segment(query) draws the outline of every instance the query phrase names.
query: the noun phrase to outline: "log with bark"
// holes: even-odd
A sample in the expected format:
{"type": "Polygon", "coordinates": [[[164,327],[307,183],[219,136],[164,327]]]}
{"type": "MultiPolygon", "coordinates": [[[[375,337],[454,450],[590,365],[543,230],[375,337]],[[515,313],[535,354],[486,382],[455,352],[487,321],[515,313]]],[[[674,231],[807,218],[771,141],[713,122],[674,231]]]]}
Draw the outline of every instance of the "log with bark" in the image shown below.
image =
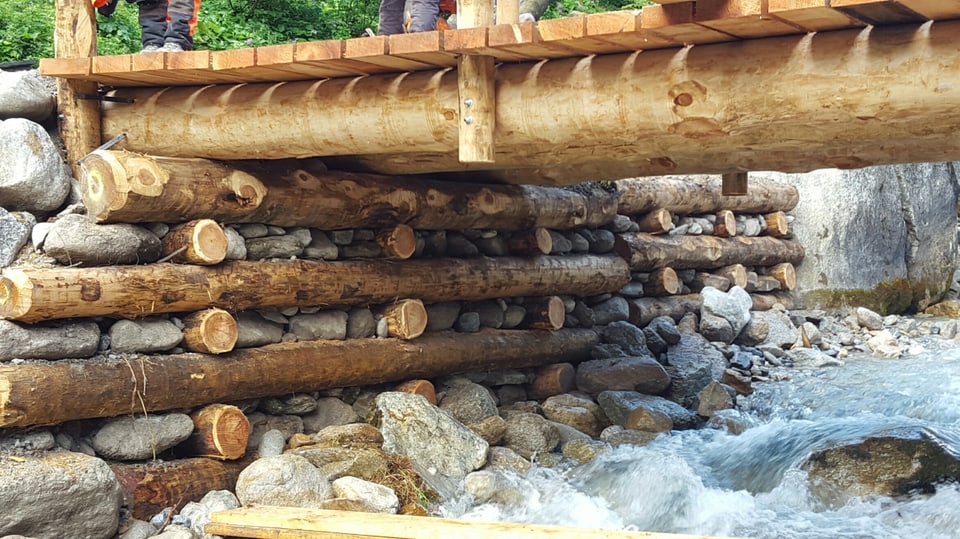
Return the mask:
{"type": "MultiPolygon", "coordinates": [[[[694,214],[715,213],[724,210],[740,213],[763,213],[794,209],[799,201],[799,193],[795,185],[770,181],[752,180],[746,196],[726,196],[722,194],[722,182],[720,176],[660,176],[647,178],[624,179],[615,183],[622,193],[619,200],[619,212],[628,215],[650,212],[656,209],[665,209],[677,214],[694,214]]],[[[736,225],[730,226],[727,218],[730,214],[724,213],[724,222],[733,235],[736,225]]]]}
{"type": "Polygon", "coordinates": [[[196,407],[210,404],[302,392],[394,382],[416,378],[431,379],[459,373],[540,366],[559,362],[578,363],[587,359],[600,337],[591,329],[562,329],[554,331],[481,329],[478,333],[430,332],[411,342],[397,339],[352,339],[344,341],[309,341],[269,345],[257,348],[240,349],[218,356],[190,353],[134,358],[24,363],[19,365],[0,364],[0,427],[58,424],[70,420],[196,407]]]}
{"type": "Polygon", "coordinates": [[[651,271],[644,282],[644,293],[648,296],[666,296],[678,294],[681,289],[681,282],[675,270],[669,267],[664,267],[651,271]]]}
{"type": "Polygon", "coordinates": [[[758,311],[765,311],[773,309],[777,305],[781,305],[787,309],[791,309],[795,307],[796,303],[795,297],[791,293],[779,291],[781,292],[761,293],[751,294],[752,304],[752,309],[758,311]]]}
{"type": "Polygon", "coordinates": [[[790,263],[782,263],[763,269],[761,274],[772,277],[780,283],[780,287],[786,291],[791,291],[795,289],[797,284],[796,271],[794,265],[790,263]]]}
{"type": "Polygon", "coordinates": [[[123,151],[96,151],[88,157],[80,180],[83,199],[89,213],[100,222],[179,222],[206,217],[224,223],[263,223],[281,226],[306,226],[328,230],[352,228],[387,228],[399,224],[434,230],[474,228],[508,230],[521,230],[539,227],[567,229],[583,226],[597,227],[611,222],[616,214],[616,194],[599,192],[589,197],[570,190],[546,187],[444,182],[417,178],[396,178],[387,176],[324,171],[316,161],[278,161],[225,163],[195,158],[148,157],[123,151]],[[152,189],[140,188],[147,183],[152,189]]]}
{"type": "Polygon", "coordinates": [[[376,242],[381,248],[382,253],[384,257],[394,259],[407,259],[413,256],[416,250],[416,236],[414,231],[410,226],[403,224],[399,224],[391,228],[379,231],[376,235],[376,242]]]}
{"type": "Polygon", "coordinates": [[[774,237],[781,238],[790,235],[789,221],[785,213],[781,211],[769,213],[763,216],[766,223],[766,234],[774,237]]]}
{"type": "Polygon", "coordinates": [[[245,455],[250,436],[251,426],[246,416],[237,406],[217,403],[205,406],[190,414],[194,424],[194,430],[190,437],[177,447],[177,453],[185,452],[191,456],[209,458],[220,460],[236,460],[241,458],[245,455]]]}
{"type": "Polygon", "coordinates": [[[737,263],[749,266],[770,266],[784,262],[798,263],[802,260],[804,252],[800,243],[765,236],[720,238],[713,236],[680,235],[676,236],[657,236],[644,233],[626,233],[617,235],[615,251],[626,260],[633,271],[648,271],[664,267],[671,267],[675,269],[713,269],[737,263]]]}
{"type": "Polygon", "coordinates": [[[658,316],[668,316],[678,322],[686,313],[699,313],[700,305],[700,294],[688,294],[675,296],[638,298],[628,301],[629,311],[629,321],[635,325],[643,327],[658,316]]]}
{"type": "Polygon", "coordinates": [[[162,238],[162,259],[178,263],[208,265],[214,265],[223,261],[226,257],[228,246],[228,239],[221,226],[211,219],[197,219],[174,227],[162,238]]]}
{"type": "Polygon", "coordinates": [[[553,245],[553,239],[548,229],[544,228],[537,228],[531,230],[519,231],[511,235],[507,241],[509,252],[515,256],[535,256],[548,254],[552,251],[553,245]]]}
{"type": "Polygon", "coordinates": [[[213,354],[220,354],[233,350],[238,338],[238,327],[236,319],[227,311],[217,308],[212,308],[189,314],[183,318],[183,331],[184,337],[182,343],[188,351],[213,354]]]}
{"type": "Polygon", "coordinates": [[[121,486],[124,497],[124,503],[131,511],[133,518],[148,520],[165,509],[171,508],[176,512],[189,502],[197,502],[211,490],[234,490],[239,474],[250,461],[224,462],[203,458],[188,458],[168,461],[152,461],[144,463],[111,463],[110,467],[121,486]]]}
{"type": "Polygon", "coordinates": [[[641,56],[632,52],[501,64],[496,69],[495,164],[459,163],[457,150],[460,124],[457,70],[445,69],[292,82],[227,84],[115,90],[111,97],[134,99],[138,106],[105,101],[102,118],[104,138],[127,132],[126,148],[148,154],[233,159],[342,156],[385,173],[405,167],[412,173],[525,169],[530,175],[523,179],[572,183],[664,173],[726,173],[747,170],[810,170],[827,166],[851,168],[883,163],[954,160],[960,155],[960,143],[954,135],[960,119],[960,88],[955,85],[960,65],[955,39],[960,21],[938,21],[933,26],[901,25],[871,28],[868,39],[857,29],[695,46],[678,56],[677,49],[645,50],[641,56]],[[883,115],[877,115],[876,80],[884,80],[883,115]],[[741,58],[750,58],[756,69],[744,69],[741,58]],[[684,74],[680,79],[662,76],[669,70],[684,74]],[[839,107],[837,88],[845,89],[839,107]]]}
{"type": "Polygon", "coordinates": [[[401,296],[430,302],[560,294],[586,296],[617,291],[631,279],[625,261],[613,255],[580,255],[559,257],[545,256],[532,258],[496,257],[418,259],[399,261],[376,260],[324,261],[289,260],[279,261],[233,261],[214,266],[163,264],[101,268],[8,268],[0,276],[0,317],[32,323],[41,320],[95,316],[139,317],[159,313],[193,312],[216,306],[233,312],[257,308],[329,305],[339,306],[385,304],[401,296]]]}
{"type": "Polygon", "coordinates": [[[413,299],[404,299],[385,306],[380,309],[379,314],[387,320],[388,336],[407,340],[416,338],[423,334],[427,324],[427,312],[422,301],[413,299]]]}
{"type": "Polygon", "coordinates": [[[564,307],[562,299],[557,296],[551,296],[539,298],[528,298],[524,301],[523,306],[526,312],[524,318],[519,327],[531,329],[537,329],[556,330],[562,328],[566,317],[566,313],[564,307]]]}
{"type": "Polygon", "coordinates": [[[729,281],[730,286],[738,286],[742,288],[746,287],[748,283],[748,272],[745,266],[739,263],[735,263],[717,269],[712,273],[725,278],[729,281]]]}
{"type": "Polygon", "coordinates": [[[716,222],[714,226],[714,235],[720,237],[730,237],[736,235],[737,227],[736,219],[734,213],[729,210],[721,210],[716,213],[716,222]]]}
{"type": "Polygon", "coordinates": [[[637,224],[641,232],[645,232],[653,234],[663,234],[667,232],[673,227],[672,216],[670,211],[663,208],[659,208],[637,218],[637,224]]]}

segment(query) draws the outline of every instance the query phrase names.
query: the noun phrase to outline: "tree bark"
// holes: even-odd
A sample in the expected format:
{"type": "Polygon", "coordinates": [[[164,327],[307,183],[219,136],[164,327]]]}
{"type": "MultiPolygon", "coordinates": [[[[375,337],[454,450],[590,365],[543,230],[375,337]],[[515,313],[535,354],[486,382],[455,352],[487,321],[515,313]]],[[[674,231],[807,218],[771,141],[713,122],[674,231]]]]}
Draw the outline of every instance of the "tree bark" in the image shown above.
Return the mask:
{"type": "Polygon", "coordinates": [[[778,211],[763,215],[767,226],[766,234],[778,238],[784,237],[790,234],[789,226],[789,222],[785,213],[781,211],[778,211]]]}
{"type": "Polygon", "coordinates": [[[629,301],[629,322],[641,327],[647,325],[650,321],[659,316],[668,316],[678,321],[686,314],[692,312],[699,312],[700,306],[700,299],[699,294],[690,294],[686,295],[659,297],[655,298],[651,297],[638,298],[629,301]]]}
{"type": "Polygon", "coordinates": [[[547,365],[542,367],[536,371],[535,377],[529,388],[529,398],[539,400],[573,391],[576,387],[575,381],[576,375],[576,371],[573,365],[569,363],[555,363],[557,364],[547,365]]]}
{"type": "Polygon", "coordinates": [[[212,308],[189,314],[183,318],[183,345],[188,351],[211,354],[221,354],[233,350],[238,338],[238,328],[236,319],[227,311],[216,308],[212,308]]]}
{"type": "Polygon", "coordinates": [[[558,330],[563,327],[566,315],[562,299],[557,296],[550,296],[539,298],[529,298],[524,301],[523,306],[526,311],[526,313],[520,327],[530,329],[558,330]]]}
{"type": "Polygon", "coordinates": [[[416,237],[413,229],[406,225],[400,224],[390,229],[384,230],[379,232],[376,237],[376,241],[380,246],[385,257],[393,259],[408,259],[415,254],[416,246],[416,237]]]}
{"type": "Polygon", "coordinates": [[[178,449],[187,451],[191,456],[209,458],[220,460],[236,460],[242,458],[245,454],[249,439],[251,427],[246,415],[236,406],[216,403],[205,406],[190,414],[195,426],[194,431],[191,435],[178,449]]]}
{"type": "MultiPolygon", "coordinates": [[[[723,196],[721,178],[716,176],[659,176],[647,178],[620,180],[615,183],[622,194],[619,200],[619,212],[628,215],[648,212],[657,209],[665,209],[677,214],[696,214],[717,213],[723,210],[742,213],[765,213],[792,209],[799,203],[799,194],[796,186],[753,178],[746,196],[723,196]]],[[[730,226],[725,213],[724,223],[732,236],[736,229],[735,222],[730,226]]]]}
{"type": "Polygon", "coordinates": [[[736,263],[748,266],[769,266],[784,262],[798,263],[802,260],[804,252],[802,246],[798,243],[764,236],[720,238],[712,236],[658,236],[642,233],[626,233],[617,236],[615,251],[627,261],[632,271],[648,271],[664,267],[671,267],[675,269],[713,269],[736,263]]]}
{"type": "Polygon", "coordinates": [[[537,256],[546,255],[551,252],[553,247],[552,238],[548,229],[544,228],[537,228],[531,230],[519,231],[511,235],[507,241],[509,252],[515,256],[537,256]]]}
{"type": "Polygon", "coordinates": [[[169,507],[179,510],[187,503],[192,501],[197,502],[206,494],[212,490],[234,490],[238,476],[248,462],[226,463],[204,458],[189,458],[170,461],[155,461],[131,464],[123,463],[114,463],[109,466],[116,476],[123,490],[126,505],[132,509],[132,517],[147,521],[154,515],[169,507]]]}
{"type": "Polygon", "coordinates": [[[406,299],[386,306],[381,309],[380,314],[387,319],[388,334],[392,337],[408,340],[416,338],[423,334],[427,324],[427,313],[423,303],[419,300],[406,299]]]}
{"type": "Polygon", "coordinates": [[[774,292],[762,294],[756,293],[750,295],[752,300],[752,310],[761,311],[771,310],[776,304],[780,304],[787,309],[791,309],[795,307],[796,302],[792,294],[785,292],[774,292]]]}
{"type": "Polygon", "coordinates": [[[796,273],[794,265],[789,263],[781,263],[768,268],[764,272],[765,275],[772,277],[778,281],[783,290],[788,291],[793,291],[796,287],[796,273]]]}
{"type": "Polygon", "coordinates": [[[578,363],[589,358],[590,351],[599,341],[598,333],[587,329],[562,329],[554,331],[482,330],[477,333],[433,332],[411,342],[397,339],[353,339],[345,341],[314,341],[278,344],[239,350],[218,356],[191,353],[153,356],[129,360],[104,359],[95,361],[32,363],[17,365],[0,364],[0,427],[57,424],[71,420],[194,407],[216,403],[310,391],[386,383],[417,378],[429,379],[466,372],[533,367],[559,362],[578,363]]]}
{"type": "Polygon", "coordinates": [[[673,225],[671,212],[663,208],[659,208],[647,213],[638,219],[637,223],[640,231],[653,234],[663,234],[669,231],[673,225]]]}
{"type": "MultiPolygon", "coordinates": [[[[101,129],[99,105],[97,100],[80,98],[84,95],[95,95],[98,90],[98,84],[93,82],[65,79],[58,79],[57,84],[57,105],[59,133],[67,151],[67,162],[74,176],[79,178],[83,168],[79,162],[101,143],[101,129]]],[[[55,58],[89,58],[97,55],[96,43],[97,39],[96,15],[90,1],[85,0],[55,0],[54,54],[55,58]]]]}
{"type": "Polygon", "coordinates": [[[506,230],[520,230],[536,228],[568,229],[584,226],[596,227],[612,222],[617,212],[616,194],[588,197],[570,190],[546,187],[445,182],[413,178],[398,179],[381,175],[315,171],[319,164],[314,161],[272,161],[231,165],[204,159],[148,157],[121,151],[97,151],[85,161],[85,170],[80,177],[82,196],[90,214],[100,222],[180,222],[207,217],[223,223],[263,223],[281,226],[306,226],[328,230],[351,228],[388,228],[402,223],[417,229],[439,230],[472,228],[506,230]],[[130,177],[163,188],[158,191],[133,190],[130,177]]]}
{"type": "Polygon", "coordinates": [[[54,319],[96,316],[140,317],[158,313],[193,312],[216,306],[232,312],[258,308],[327,305],[347,306],[389,303],[398,297],[414,298],[429,302],[559,294],[586,296],[616,291],[630,281],[630,273],[623,259],[609,255],[581,255],[575,256],[526,258],[496,257],[416,259],[393,262],[384,260],[318,261],[233,261],[214,266],[159,264],[102,268],[9,268],[0,277],[0,317],[27,322],[54,319]]]}
{"type": "Polygon", "coordinates": [[[720,237],[730,237],[736,235],[737,227],[736,219],[734,213],[730,210],[724,210],[717,211],[716,216],[716,222],[714,228],[714,235],[720,237]]]}
{"type": "Polygon", "coordinates": [[[162,257],[173,262],[187,264],[210,265],[218,264],[225,259],[228,246],[228,240],[222,228],[214,221],[210,219],[198,219],[174,227],[162,238],[162,257]]]}

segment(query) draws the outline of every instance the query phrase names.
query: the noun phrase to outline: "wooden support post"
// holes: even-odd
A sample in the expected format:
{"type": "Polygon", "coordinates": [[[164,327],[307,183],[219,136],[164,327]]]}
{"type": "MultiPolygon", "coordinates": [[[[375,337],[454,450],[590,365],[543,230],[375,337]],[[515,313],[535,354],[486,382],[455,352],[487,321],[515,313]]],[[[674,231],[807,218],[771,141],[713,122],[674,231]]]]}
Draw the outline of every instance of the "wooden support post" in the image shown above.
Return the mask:
{"type": "Polygon", "coordinates": [[[723,196],[743,196],[747,194],[748,173],[744,172],[722,174],[722,187],[721,191],[723,196]]]}
{"type": "Polygon", "coordinates": [[[495,24],[517,24],[519,21],[519,0],[497,0],[496,5],[496,9],[495,24]]]}
{"type": "MultiPolygon", "coordinates": [[[[458,60],[458,81],[460,120],[459,129],[459,162],[464,163],[493,163],[495,148],[494,139],[496,110],[495,91],[496,80],[494,58],[490,56],[474,55],[463,55],[458,60]]],[[[458,28],[472,28],[491,26],[493,18],[492,0],[461,0],[458,4],[458,28]]]]}
{"type": "MultiPolygon", "coordinates": [[[[80,159],[101,144],[101,127],[98,100],[83,98],[87,96],[96,96],[98,89],[98,83],[66,79],[58,79],[57,94],[60,136],[67,150],[67,160],[72,169],[74,177],[80,178],[80,159]]],[[[96,21],[92,5],[89,0],[56,0],[55,5],[54,54],[56,58],[89,58],[97,55],[96,48],[96,21]]]]}

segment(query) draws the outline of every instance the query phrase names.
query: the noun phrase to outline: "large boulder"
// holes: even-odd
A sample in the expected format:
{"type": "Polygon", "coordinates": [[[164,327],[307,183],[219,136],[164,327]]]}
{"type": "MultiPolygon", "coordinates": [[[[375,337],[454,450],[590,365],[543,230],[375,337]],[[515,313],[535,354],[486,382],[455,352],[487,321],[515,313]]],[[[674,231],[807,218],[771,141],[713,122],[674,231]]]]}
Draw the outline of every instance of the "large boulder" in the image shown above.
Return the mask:
{"type": "Polygon", "coordinates": [[[797,267],[797,286],[804,304],[811,307],[836,307],[852,304],[866,306],[885,314],[924,308],[938,300],[949,290],[957,252],[957,233],[958,169],[956,163],[921,163],[848,170],[826,169],[804,174],[765,173],[761,176],[796,184],[800,193],[800,202],[792,212],[795,217],[792,227],[795,238],[805,249],[804,261],[797,267]]]}
{"type": "Polygon", "coordinates": [[[17,71],[0,71],[0,121],[12,118],[23,118],[39,123],[43,122],[51,116],[56,107],[56,103],[53,79],[41,77],[37,70],[17,71]]]}
{"type": "Polygon", "coordinates": [[[15,118],[0,122],[0,155],[5,156],[0,162],[0,205],[10,211],[20,210],[43,214],[58,209],[66,200],[71,188],[70,174],[65,165],[62,157],[50,136],[39,124],[25,119],[15,118]]]}

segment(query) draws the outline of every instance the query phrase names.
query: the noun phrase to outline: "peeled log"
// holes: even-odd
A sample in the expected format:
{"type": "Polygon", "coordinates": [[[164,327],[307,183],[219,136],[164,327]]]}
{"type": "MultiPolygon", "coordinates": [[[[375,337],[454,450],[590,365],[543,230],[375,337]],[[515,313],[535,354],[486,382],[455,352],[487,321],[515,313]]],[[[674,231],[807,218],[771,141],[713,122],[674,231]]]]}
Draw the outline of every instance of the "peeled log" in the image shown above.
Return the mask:
{"type": "Polygon", "coordinates": [[[525,316],[519,327],[530,329],[534,329],[557,330],[563,327],[566,314],[562,299],[557,296],[549,296],[551,297],[533,298],[529,298],[524,301],[523,306],[525,310],[525,316]]]}
{"type": "Polygon", "coordinates": [[[376,236],[376,240],[386,258],[399,259],[408,259],[414,255],[416,248],[416,238],[414,230],[410,227],[404,224],[400,224],[390,229],[381,231],[376,236]]]}
{"type": "Polygon", "coordinates": [[[730,237],[736,235],[737,227],[736,219],[734,213],[729,210],[721,210],[716,213],[716,222],[714,226],[714,235],[720,237],[730,237]]]}
{"type": "Polygon", "coordinates": [[[351,228],[387,228],[403,223],[417,229],[443,230],[472,228],[510,230],[537,228],[567,229],[583,226],[599,226],[612,222],[617,212],[615,194],[588,197],[570,190],[546,187],[461,183],[339,172],[325,172],[317,161],[272,161],[225,164],[204,159],[148,157],[121,151],[97,151],[86,160],[80,189],[89,213],[100,222],[181,222],[206,217],[224,223],[263,223],[281,226],[306,226],[328,230],[351,228]],[[141,183],[163,186],[159,192],[133,193],[129,178],[139,177],[141,183]]]}
{"type": "Polygon", "coordinates": [[[639,298],[628,301],[629,311],[629,322],[640,327],[647,325],[650,321],[659,316],[668,316],[678,322],[686,313],[699,313],[700,307],[700,298],[698,293],[676,296],[654,297],[639,298]]]}
{"type": "Polygon", "coordinates": [[[397,297],[414,298],[430,302],[560,294],[587,296],[620,290],[631,278],[625,262],[616,256],[577,256],[522,258],[496,257],[417,259],[398,261],[377,260],[321,261],[295,260],[273,261],[233,261],[214,266],[163,264],[101,268],[9,268],[0,275],[0,317],[32,323],[41,320],[96,316],[120,316],[134,318],[159,313],[194,312],[215,306],[233,312],[258,308],[329,305],[363,305],[391,303],[397,297]]]}
{"type": "Polygon", "coordinates": [[[615,251],[628,262],[632,271],[649,271],[664,267],[671,267],[675,269],[713,269],[737,263],[747,266],[770,266],[784,262],[799,263],[804,255],[803,247],[798,243],[765,236],[755,237],[744,237],[738,236],[727,238],[696,235],[658,236],[642,233],[626,233],[617,235],[615,251]]]}
{"type": "Polygon", "coordinates": [[[637,219],[637,224],[641,232],[645,232],[653,234],[662,234],[667,232],[673,227],[672,216],[670,211],[663,208],[659,208],[648,213],[637,219]]]}
{"type": "Polygon", "coordinates": [[[774,212],[764,215],[764,218],[767,226],[766,230],[766,234],[778,238],[786,236],[789,234],[789,222],[785,213],[781,211],[774,212]]]}
{"type": "Polygon", "coordinates": [[[430,379],[467,372],[534,367],[557,362],[578,363],[589,358],[591,349],[600,341],[597,333],[588,329],[563,329],[552,331],[495,330],[484,329],[477,333],[435,332],[425,334],[413,342],[396,339],[352,339],[344,341],[309,341],[269,345],[257,348],[242,349],[218,356],[191,353],[153,356],[126,360],[64,361],[15,365],[0,364],[0,427],[57,424],[71,420],[194,407],[208,404],[345,387],[371,385],[420,378],[430,379]],[[131,403],[130,394],[138,394],[141,398],[131,403]]]}
{"type": "Polygon", "coordinates": [[[110,466],[123,490],[126,505],[132,509],[132,517],[146,521],[169,506],[179,510],[187,503],[192,501],[197,502],[211,490],[234,490],[238,476],[247,462],[233,463],[226,463],[204,458],[188,458],[169,461],[154,461],[134,464],[114,463],[110,466]]]}
{"type": "Polygon", "coordinates": [[[183,319],[183,345],[188,351],[213,354],[220,354],[233,350],[238,338],[238,327],[236,319],[228,312],[222,309],[212,308],[187,315],[183,319]]]}
{"type": "Polygon", "coordinates": [[[426,310],[423,303],[419,300],[406,299],[381,308],[380,314],[387,320],[388,334],[392,337],[404,339],[413,339],[422,335],[426,327],[428,319],[426,310]]]}
{"type": "Polygon", "coordinates": [[[796,288],[796,271],[794,265],[789,263],[781,263],[766,269],[763,274],[772,277],[778,281],[782,290],[791,291],[796,288]]]}
{"type": "Polygon", "coordinates": [[[223,261],[226,257],[228,242],[226,235],[221,227],[214,221],[210,219],[200,219],[181,224],[172,229],[162,238],[162,258],[178,263],[208,265],[214,265],[223,261]]]}
{"type": "Polygon", "coordinates": [[[244,457],[248,443],[251,427],[246,415],[236,406],[217,403],[206,406],[190,414],[194,424],[194,431],[188,439],[177,449],[187,451],[193,456],[211,458],[222,460],[235,460],[244,457]]]}
{"type": "MultiPolygon", "coordinates": [[[[880,160],[871,164],[929,160],[944,153],[932,140],[946,140],[960,121],[960,87],[954,84],[960,69],[960,53],[955,46],[960,22],[939,21],[935,24],[876,27],[704,45],[682,50],[668,49],[499,65],[496,71],[496,151],[492,167],[563,168],[588,154],[593,179],[609,179],[603,164],[624,160],[637,165],[634,175],[646,175],[661,162],[673,162],[677,173],[822,168],[827,151],[837,150],[837,141],[857,141],[869,156],[838,149],[847,163],[880,160]],[[703,170],[686,170],[681,155],[703,155],[703,170]],[[888,142],[909,141],[891,150],[888,142]],[[884,92],[875,92],[878,79],[883,81],[884,92]],[[663,77],[668,70],[683,77],[663,77]]],[[[102,124],[105,138],[127,131],[129,149],[157,155],[193,155],[221,159],[283,158],[333,155],[364,156],[390,167],[386,154],[401,158],[412,150],[452,155],[451,167],[424,159],[413,164],[421,173],[476,168],[456,161],[459,126],[457,71],[443,70],[280,83],[116,90],[114,96],[134,99],[139,106],[105,102],[102,124]]],[[[556,180],[579,184],[588,176],[579,175],[556,180]]]]}
{"type": "Polygon", "coordinates": [[[549,254],[552,250],[553,244],[553,239],[548,229],[544,228],[537,228],[532,230],[520,231],[512,234],[507,241],[509,252],[515,256],[537,256],[549,254]]]}
{"type": "MultiPolygon", "coordinates": [[[[646,178],[625,179],[615,182],[622,194],[619,200],[619,213],[626,214],[643,213],[663,208],[677,214],[695,214],[716,213],[722,210],[746,213],[764,213],[792,209],[799,203],[799,193],[795,185],[752,179],[746,195],[738,196],[726,196],[722,194],[721,176],[659,176],[646,178]]],[[[732,234],[737,229],[728,227],[732,234]]]]}

